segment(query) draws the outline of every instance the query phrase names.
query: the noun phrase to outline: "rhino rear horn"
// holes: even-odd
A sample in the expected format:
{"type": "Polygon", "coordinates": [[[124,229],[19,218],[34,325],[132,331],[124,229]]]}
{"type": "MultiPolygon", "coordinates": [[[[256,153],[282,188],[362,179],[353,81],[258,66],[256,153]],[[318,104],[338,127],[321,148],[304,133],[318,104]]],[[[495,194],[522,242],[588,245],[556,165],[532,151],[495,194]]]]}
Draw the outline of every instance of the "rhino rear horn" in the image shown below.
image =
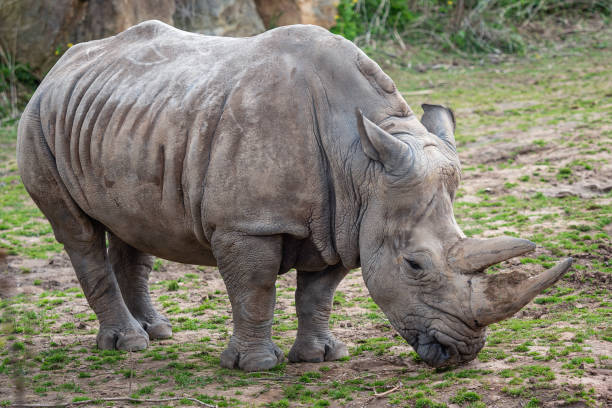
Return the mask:
{"type": "Polygon", "coordinates": [[[451,109],[440,105],[422,104],[422,106],[424,113],[421,119],[421,122],[429,132],[433,133],[441,139],[446,141],[455,147],[455,142],[454,133],[456,124],[454,115],[451,109]]]}
{"type": "Polygon", "coordinates": [[[456,272],[469,274],[480,272],[489,267],[496,264],[532,251],[536,248],[535,244],[527,240],[508,236],[502,236],[498,237],[485,239],[465,238],[457,242],[449,251],[447,257],[447,261],[450,267],[456,272]]]}
{"type": "Polygon", "coordinates": [[[364,153],[371,159],[380,162],[388,173],[399,175],[407,171],[412,167],[413,155],[410,146],[379,127],[364,116],[361,111],[357,111],[357,119],[360,138],[364,153]]]}

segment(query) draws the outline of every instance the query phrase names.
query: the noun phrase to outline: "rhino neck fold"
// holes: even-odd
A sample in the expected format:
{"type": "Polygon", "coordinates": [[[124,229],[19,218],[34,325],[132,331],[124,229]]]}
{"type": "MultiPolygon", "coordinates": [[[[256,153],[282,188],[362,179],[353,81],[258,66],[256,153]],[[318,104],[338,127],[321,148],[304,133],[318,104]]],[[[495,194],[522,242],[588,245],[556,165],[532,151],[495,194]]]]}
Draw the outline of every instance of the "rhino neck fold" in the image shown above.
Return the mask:
{"type": "Polygon", "coordinates": [[[347,268],[351,269],[359,266],[359,221],[361,217],[361,199],[356,187],[362,184],[353,178],[360,173],[353,167],[360,154],[356,149],[361,147],[357,142],[358,134],[345,127],[348,121],[339,113],[334,112],[322,78],[316,73],[313,78],[309,81],[308,92],[310,99],[310,112],[312,119],[313,136],[316,140],[322,164],[323,180],[326,186],[328,208],[327,213],[328,226],[325,231],[328,237],[329,248],[324,248],[322,252],[323,258],[330,264],[341,263],[347,268]]]}

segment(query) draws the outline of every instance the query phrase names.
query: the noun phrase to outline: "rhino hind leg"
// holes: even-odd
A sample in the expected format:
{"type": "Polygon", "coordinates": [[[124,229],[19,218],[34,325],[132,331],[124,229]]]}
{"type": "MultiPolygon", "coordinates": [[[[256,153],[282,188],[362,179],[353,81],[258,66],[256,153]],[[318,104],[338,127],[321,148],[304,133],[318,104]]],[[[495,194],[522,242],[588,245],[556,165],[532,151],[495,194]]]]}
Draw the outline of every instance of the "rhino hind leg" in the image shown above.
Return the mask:
{"type": "Polygon", "coordinates": [[[64,244],[65,249],[68,254],[87,301],[97,315],[100,326],[97,338],[97,344],[100,349],[117,349],[129,351],[139,351],[147,348],[149,343],[148,335],[130,313],[121,295],[120,290],[107,258],[105,245],[105,229],[101,224],[89,218],[73,203],[68,204],[59,200],[54,195],[56,188],[47,189],[45,200],[35,200],[52,225],[57,240],[64,244]]]}
{"type": "Polygon", "coordinates": [[[296,339],[289,353],[288,357],[291,362],[319,362],[336,360],[348,355],[348,351],[345,345],[334,337],[329,328],[329,319],[332,308],[333,295],[339,283],[346,275],[348,271],[343,266],[334,266],[320,272],[298,272],[296,296],[295,294],[298,322],[298,330],[296,339]]]}
{"type": "Polygon", "coordinates": [[[276,291],[275,284],[280,266],[282,237],[276,236],[250,236],[239,233],[224,231],[217,229],[213,234],[211,241],[213,252],[218,263],[219,270],[225,283],[232,307],[234,330],[227,349],[221,355],[221,365],[226,368],[239,368],[246,371],[259,371],[271,369],[283,361],[283,352],[271,341],[271,330],[273,319],[276,291]]]}
{"type": "Polygon", "coordinates": [[[107,260],[105,244],[105,227],[85,214],[72,198],[59,175],[54,158],[44,139],[38,119],[32,117],[32,113],[27,110],[20,124],[20,140],[18,154],[21,175],[24,184],[34,201],[51,223],[56,239],[63,244],[70,258],[78,279],[89,304],[97,315],[100,325],[97,341],[98,347],[102,349],[142,350],[148,346],[148,335],[131,315],[122,299],[118,285],[107,260]]]}
{"type": "Polygon", "coordinates": [[[148,282],[153,264],[153,257],[132,247],[110,232],[108,234],[109,246],[108,250],[110,262],[121,292],[124,301],[132,315],[148,333],[150,339],[166,339],[172,337],[172,327],[168,319],[156,310],[151,300],[148,282]]]}

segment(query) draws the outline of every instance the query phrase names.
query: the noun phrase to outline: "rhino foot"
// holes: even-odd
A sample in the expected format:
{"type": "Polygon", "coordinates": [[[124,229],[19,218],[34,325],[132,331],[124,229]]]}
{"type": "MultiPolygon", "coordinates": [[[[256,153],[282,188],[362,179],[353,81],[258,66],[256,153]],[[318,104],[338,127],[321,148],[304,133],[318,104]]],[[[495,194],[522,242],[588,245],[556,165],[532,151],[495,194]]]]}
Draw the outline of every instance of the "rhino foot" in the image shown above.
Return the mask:
{"type": "Polygon", "coordinates": [[[288,356],[289,361],[294,362],[313,362],[333,361],[348,356],[348,351],[346,346],[330,333],[322,337],[308,336],[298,337],[291,349],[288,356]]]}
{"type": "Polygon", "coordinates": [[[168,319],[163,316],[159,315],[155,317],[150,319],[143,319],[137,318],[137,319],[142,327],[147,333],[150,340],[159,339],[167,339],[172,337],[172,326],[168,319]]]}
{"type": "Polygon", "coordinates": [[[253,345],[249,344],[242,347],[231,341],[228,347],[221,355],[220,359],[221,367],[233,369],[238,368],[248,372],[255,371],[262,371],[271,369],[284,361],[283,352],[271,341],[261,344],[253,345]]]}
{"type": "Polygon", "coordinates": [[[129,351],[140,351],[146,349],[149,344],[149,337],[147,333],[143,328],[136,324],[127,327],[115,326],[101,326],[101,327],[97,336],[97,345],[99,349],[108,350],[115,349],[129,351]]]}

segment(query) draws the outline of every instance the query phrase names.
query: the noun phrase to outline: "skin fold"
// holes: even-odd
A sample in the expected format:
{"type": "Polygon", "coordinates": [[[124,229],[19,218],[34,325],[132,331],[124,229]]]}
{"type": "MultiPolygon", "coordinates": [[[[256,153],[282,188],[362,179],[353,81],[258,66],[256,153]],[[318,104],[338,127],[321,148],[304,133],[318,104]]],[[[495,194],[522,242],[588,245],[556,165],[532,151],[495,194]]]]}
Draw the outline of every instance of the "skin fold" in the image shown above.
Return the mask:
{"type": "Polygon", "coordinates": [[[507,238],[476,243],[466,239],[454,220],[452,204],[461,174],[454,142],[455,117],[447,107],[423,105],[425,115],[418,121],[386,73],[352,43],[316,26],[285,26],[251,38],[210,37],[180,31],[157,21],[147,21],[111,38],[76,45],[68,50],[42,82],[24,112],[18,130],[18,162],[24,186],[50,222],[58,241],[64,244],[87,299],[101,324],[96,344],[103,349],[143,350],[152,339],[171,337],[170,321],[153,308],[147,284],[154,256],[185,263],[219,266],[232,306],[234,330],[227,349],[221,354],[221,366],[252,371],[270,369],[283,360],[283,353],[270,339],[277,275],[297,269],[296,307],[298,320],[298,335],[288,357],[292,362],[334,360],[348,355],[346,346],[331,334],[328,323],[335,289],[350,269],[361,267],[367,289],[393,325],[429,365],[440,366],[472,360],[484,344],[486,325],[512,315],[541,290],[552,284],[568,270],[571,259],[537,277],[491,277],[481,272],[488,266],[534,249],[529,241],[507,238]]]}

